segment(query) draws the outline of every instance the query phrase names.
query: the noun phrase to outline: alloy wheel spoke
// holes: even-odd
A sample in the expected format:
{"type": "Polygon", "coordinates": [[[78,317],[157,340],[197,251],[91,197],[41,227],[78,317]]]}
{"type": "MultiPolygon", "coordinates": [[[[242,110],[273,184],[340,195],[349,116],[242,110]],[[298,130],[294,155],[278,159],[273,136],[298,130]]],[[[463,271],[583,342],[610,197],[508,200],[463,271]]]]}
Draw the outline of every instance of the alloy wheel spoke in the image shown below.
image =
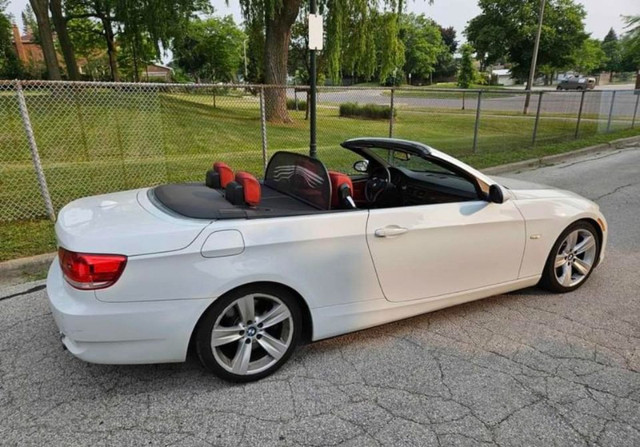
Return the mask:
{"type": "Polygon", "coordinates": [[[282,304],[276,304],[270,311],[263,316],[259,318],[259,323],[261,323],[263,328],[268,328],[273,326],[281,322],[286,320],[291,317],[290,312],[286,306],[282,304]]]}
{"type": "Polygon", "coordinates": [[[580,274],[585,275],[590,271],[591,265],[585,261],[575,257],[574,262],[574,267],[580,274]]]}
{"type": "Polygon", "coordinates": [[[595,245],[595,239],[593,236],[589,235],[590,236],[586,236],[578,245],[577,244],[574,250],[576,254],[581,254],[585,252],[591,248],[595,245]]]}
{"type": "Polygon", "coordinates": [[[255,306],[253,294],[242,298],[236,301],[236,305],[239,311],[241,319],[244,322],[253,321],[255,318],[255,306]]]}
{"type": "Polygon", "coordinates": [[[236,341],[242,338],[239,332],[244,329],[239,325],[231,327],[214,327],[212,332],[211,343],[212,347],[222,346],[236,341]]]}
{"type": "Polygon", "coordinates": [[[554,266],[555,268],[559,268],[565,265],[567,261],[564,255],[557,255],[555,261],[554,266]]]}
{"type": "Polygon", "coordinates": [[[573,250],[577,243],[578,233],[579,232],[575,231],[571,233],[567,236],[566,242],[567,240],[567,245],[566,250],[568,251],[573,250]]]}
{"type": "Polygon", "coordinates": [[[231,363],[232,372],[236,374],[245,374],[247,373],[250,361],[252,349],[252,344],[243,342],[239,344],[239,347],[231,363]]]}
{"type": "Polygon", "coordinates": [[[563,274],[561,278],[561,284],[565,287],[570,287],[571,285],[572,273],[572,268],[571,264],[567,263],[563,269],[563,274]]]}
{"type": "Polygon", "coordinates": [[[287,350],[288,346],[284,343],[278,340],[267,333],[263,333],[261,338],[257,340],[260,345],[269,355],[275,359],[280,359],[284,355],[287,350]]]}

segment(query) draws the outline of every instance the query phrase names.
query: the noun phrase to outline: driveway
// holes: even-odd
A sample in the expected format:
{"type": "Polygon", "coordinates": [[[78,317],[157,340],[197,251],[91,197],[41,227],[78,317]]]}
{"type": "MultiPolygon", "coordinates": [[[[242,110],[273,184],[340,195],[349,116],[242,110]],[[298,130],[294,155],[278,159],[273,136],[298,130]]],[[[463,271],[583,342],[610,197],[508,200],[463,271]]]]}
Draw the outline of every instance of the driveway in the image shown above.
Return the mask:
{"type": "Polygon", "coordinates": [[[611,237],[606,259],[583,288],[562,297],[533,289],[487,299],[303,347],[282,370],[267,379],[249,385],[231,385],[205,373],[193,358],[184,364],[140,366],[106,366],[85,364],[63,351],[40,282],[0,290],[0,445],[212,445],[219,446],[332,445],[470,445],[533,446],[567,445],[640,446],[640,156],[640,147],[570,162],[512,176],[570,189],[598,201],[609,221],[611,237]]]}

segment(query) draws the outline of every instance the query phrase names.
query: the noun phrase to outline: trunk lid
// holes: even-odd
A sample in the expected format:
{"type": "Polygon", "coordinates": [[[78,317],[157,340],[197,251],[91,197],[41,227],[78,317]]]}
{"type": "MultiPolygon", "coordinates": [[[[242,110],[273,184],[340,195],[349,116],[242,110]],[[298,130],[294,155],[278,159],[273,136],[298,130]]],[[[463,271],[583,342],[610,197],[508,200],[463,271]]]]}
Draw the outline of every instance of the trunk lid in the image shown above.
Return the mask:
{"type": "Polygon", "coordinates": [[[189,245],[211,221],[178,217],[167,214],[151,203],[147,195],[148,188],[83,198],[69,203],[59,213],[55,228],[58,244],[66,249],[82,253],[110,253],[131,256],[179,250],[189,245]]]}

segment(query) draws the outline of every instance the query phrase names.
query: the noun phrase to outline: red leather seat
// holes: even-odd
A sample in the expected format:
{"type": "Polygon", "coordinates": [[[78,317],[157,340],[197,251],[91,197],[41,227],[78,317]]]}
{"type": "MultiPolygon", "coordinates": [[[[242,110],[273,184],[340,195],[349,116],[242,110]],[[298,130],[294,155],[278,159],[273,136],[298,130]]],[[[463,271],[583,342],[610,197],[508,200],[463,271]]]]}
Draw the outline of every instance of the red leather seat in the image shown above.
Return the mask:
{"type": "Polygon", "coordinates": [[[347,209],[356,207],[352,197],[353,193],[353,184],[351,178],[346,174],[335,171],[328,171],[332,187],[331,208],[333,209],[345,208],[347,209]]]}
{"type": "Polygon", "coordinates": [[[232,181],[234,177],[232,169],[224,162],[215,162],[213,166],[214,170],[220,175],[220,183],[222,188],[225,188],[228,183],[232,181]]]}
{"type": "Polygon", "coordinates": [[[241,187],[238,193],[243,194],[239,197],[234,197],[233,203],[237,204],[241,201],[250,206],[256,206],[260,203],[261,197],[261,186],[258,180],[252,174],[242,171],[236,172],[235,183],[241,187]]]}
{"type": "Polygon", "coordinates": [[[227,164],[223,162],[215,162],[212,169],[207,171],[205,183],[208,187],[216,189],[223,189],[234,179],[233,172],[227,164]]]}

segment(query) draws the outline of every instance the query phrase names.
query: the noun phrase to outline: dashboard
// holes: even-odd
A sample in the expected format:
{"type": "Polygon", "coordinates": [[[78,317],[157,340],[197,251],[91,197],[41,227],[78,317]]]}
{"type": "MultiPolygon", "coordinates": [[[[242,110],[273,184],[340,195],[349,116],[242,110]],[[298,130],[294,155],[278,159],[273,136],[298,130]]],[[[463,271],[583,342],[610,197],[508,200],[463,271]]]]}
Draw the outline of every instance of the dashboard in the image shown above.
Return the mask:
{"type": "Polygon", "coordinates": [[[478,194],[473,183],[464,178],[452,173],[436,172],[430,171],[422,172],[418,172],[403,168],[397,167],[389,167],[392,185],[395,185],[402,198],[403,206],[417,205],[435,203],[443,203],[478,200],[478,194]]]}

